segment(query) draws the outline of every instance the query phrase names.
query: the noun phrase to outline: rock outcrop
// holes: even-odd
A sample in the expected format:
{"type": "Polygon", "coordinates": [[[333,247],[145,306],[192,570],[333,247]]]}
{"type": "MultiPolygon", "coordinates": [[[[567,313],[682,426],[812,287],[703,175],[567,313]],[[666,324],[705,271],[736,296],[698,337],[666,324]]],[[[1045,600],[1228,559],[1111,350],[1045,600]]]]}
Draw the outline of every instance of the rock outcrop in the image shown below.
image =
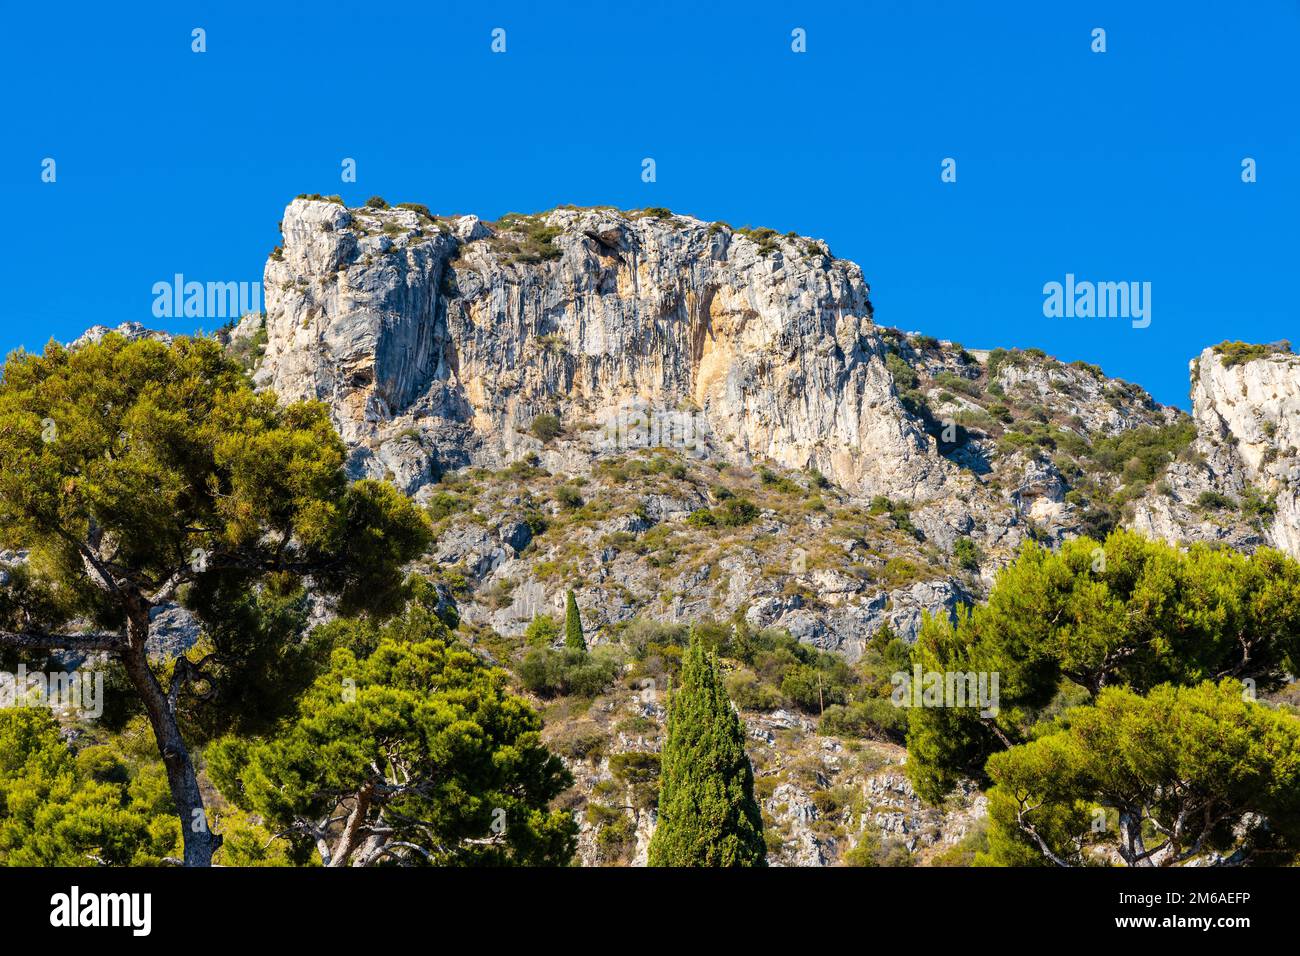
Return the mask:
{"type": "Polygon", "coordinates": [[[1201,540],[1217,541],[1246,551],[1267,544],[1300,558],[1300,356],[1291,355],[1288,347],[1243,347],[1238,343],[1206,348],[1191,364],[1193,415],[1197,427],[1196,457],[1170,466],[1162,492],[1139,503],[1132,524],[1143,532],[1177,542],[1201,540]]]}
{"type": "MultiPolygon", "coordinates": [[[[1085,363],[1063,364],[1035,351],[979,351],[876,325],[863,272],[815,239],[708,223],[664,210],[565,209],[497,221],[433,216],[422,206],[348,208],[333,199],[303,198],[288,204],[282,224],[284,241],[265,265],[266,317],[250,316],[218,334],[281,397],[323,399],[351,449],[354,474],[385,478],[425,502],[443,492],[442,475],[470,465],[502,476],[441,531],[433,558],[463,571],[470,592],[458,597],[467,622],[517,636],[537,612],[559,610],[558,566],[574,577],[598,629],[644,614],[672,621],[741,614],[751,626],[784,628],[806,643],[856,659],[882,625],[911,640],[924,613],[945,614],[983,596],[997,569],[1028,539],[1050,542],[1123,524],[1174,541],[1211,540],[1247,550],[1269,543],[1299,556],[1300,360],[1281,349],[1207,350],[1194,362],[1191,418],[1085,363]],[[533,527],[568,513],[553,497],[566,481],[594,478],[599,463],[659,448],[683,459],[683,480],[632,481],[624,508],[538,537],[533,527]],[[724,545],[685,519],[719,505],[720,475],[727,462],[763,476],[756,493],[794,484],[824,503],[801,513],[753,493],[761,514],[724,545]],[[1177,440],[1164,459],[1131,473],[1121,436],[1177,440]],[[698,556],[685,567],[642,543],[650,534],[698,556]]],[[[155,333],[131,323],[118,330],[131,339],[155,333]]],[[[98,326],[78,342],[103,337],[98,326]]]]}
{"type": "Polygon", "coordinates": [[[258,379],[286,397],[328,400],[361,472],[389,477],[413,494],[450,466],[503,464],[542,447],[530,429],[540,415],[588,430],[591,448],[627,440],[633,414],[700,446],[719,448],[739,460],[770,460],[794,469],[814,468],[860,494],[886,494],[911,500],[935,498],[955,471],[897,397],[861,270],[810,238],[742,234],[683,216],[620,213],[610,209],[559,209],[543,216],[509,218],[490,227],[471,217],[445,222],[413,209],[347,209],[335,202],[299,199],[288,205],[283,221],[284,246],[268,262],[265,274],[268,344],[258,379]]]}

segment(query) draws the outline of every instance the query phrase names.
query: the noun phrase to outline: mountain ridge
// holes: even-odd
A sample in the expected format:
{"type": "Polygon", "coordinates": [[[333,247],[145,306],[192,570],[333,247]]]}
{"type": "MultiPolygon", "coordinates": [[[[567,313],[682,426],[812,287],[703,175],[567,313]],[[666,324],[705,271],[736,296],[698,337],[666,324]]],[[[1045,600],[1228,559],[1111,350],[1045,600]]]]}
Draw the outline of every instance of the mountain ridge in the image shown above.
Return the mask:
{"type": "MultiPolygon", "coordinates": [[[[878,325],[862,270],[813,238],[706,222],[660,209],[624,212],[608,207],[569,207],[487,223],[474,216],[439,217],[420,204],[346,206],[335,196],[292,200],[281,223],[285,241],[265,263],[266,311],[219,333],[248,363],[256,382],[288,398],[325,400],[350,449],[352,473],[388,480],[426,504],[444,492],[448,474],[523,468],[558,476],[590,476],[609,459],[666,449],[709,475],[637,515],[646,528],[718,507],[709,484],[728,463],[783,482],[835,489],[844,505],[887,514],[929,553],[933,576],[901,576],[927,588],[905,620],[889,620],[910,637],[922,612],[945,613],[985,592],[994,572],[1028,539],[1050,543],[1123,525],[1172,541],[1210,540],[1249,550],[1269,543],[1300,554],[1294,420],[1300,420],[1300,360],[1275,347],[1223,358],[1215,345],[1192,360],[1194,412],[1190,416],[1086,362],[1061,363],[1039,350],[978,349],[878,325]],[[1285,439],[1285,452],[1267,452],[1266,428],[1285,439]]],[[[855,621],[808,620],[808,607],[780,605],[757,618],[854,657],[885,617],[863,611],[855,621]]],[[[494,538],[472,541],[475,529],[454,529],[442,557],[468,562],[474,588],[489,587],[519,554],[494,538]]],[[[889,608],[912,603],[894,589],[878,593],[889,608]]],[[[523,624],[485,613],[483,621],[518,632],[523,624]]],[[[888,555],[915,563],[919,556],[894,543],[888,555]]],[[[781,554],[782,567],[799,568],[800,556],[781,554]]],[[[533,536],[507,529],[497,536],[530,541],[533,536]]]]}

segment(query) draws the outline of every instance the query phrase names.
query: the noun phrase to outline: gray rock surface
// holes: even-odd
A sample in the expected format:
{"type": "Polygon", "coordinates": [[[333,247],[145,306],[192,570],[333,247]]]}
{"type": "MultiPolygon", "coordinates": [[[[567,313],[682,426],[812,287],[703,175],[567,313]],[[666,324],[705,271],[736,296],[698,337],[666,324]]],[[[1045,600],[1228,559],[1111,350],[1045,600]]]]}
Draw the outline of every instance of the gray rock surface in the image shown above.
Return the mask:
{"type": "Polygon", "coordinates": [[[607,209],[559,209],[534,219],[490,226],[466,216],[446,227],[408,209],[346,209],[334,202],[299,199],[285,210],[283,254],[269,261],[265,273],[269,342],[257,379],[287,397],[329,401],[343,436],[358,449],[354,467],[415,492],[442,468],[474,463],[501,464],[540,447],[528,430],[535,416],[554,412],[569,426],[594,425],[592,439],[630,440],[620,429],[628,402],[647,402],[660,428],[688,431],[740,460],[767,459],[795,469],[816,468],[850,489],[918,500],[938,496],[955,469],[931,451],[931,440],[898,402],[860,269],[803,236],[761,241],[690,218],[623,214],[607,209]],[[517,251],[538,230],[547,230],[547,256],[538,262],[517,251]]]}

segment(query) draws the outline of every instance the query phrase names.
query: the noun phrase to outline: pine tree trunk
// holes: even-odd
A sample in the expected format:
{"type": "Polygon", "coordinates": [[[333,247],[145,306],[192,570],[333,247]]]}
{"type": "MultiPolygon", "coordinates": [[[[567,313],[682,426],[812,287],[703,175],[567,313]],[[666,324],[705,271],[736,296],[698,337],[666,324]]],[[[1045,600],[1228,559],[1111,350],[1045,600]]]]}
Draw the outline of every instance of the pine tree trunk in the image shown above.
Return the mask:
{"type": "Polygon", "coordinates": [[[168,698],[148,663],[145,646],[149,630],[148,611],[130,613],[128,624],[128,647],[120,654],[123,664],[145,707],[166,771],[170,788],[180,821],[183,841],[185,866],[209,866],[220,840],[209,828],[195,769],[168,698]]]}

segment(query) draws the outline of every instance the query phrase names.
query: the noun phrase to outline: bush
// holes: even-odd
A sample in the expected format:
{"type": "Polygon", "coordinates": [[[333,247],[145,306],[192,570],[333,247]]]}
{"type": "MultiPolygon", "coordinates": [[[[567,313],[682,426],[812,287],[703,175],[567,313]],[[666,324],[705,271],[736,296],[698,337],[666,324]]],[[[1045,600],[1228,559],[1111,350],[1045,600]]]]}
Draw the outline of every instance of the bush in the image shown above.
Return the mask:
{"type": "Polygon", "coordinates": [[[556,732],[548,736],[546,743],[548,747],[560,755],[573,759],[600,759],[608,742],[607,734],[593,721],[583,720],[563,726],[556,732]]]}
{"type": "Polygon", "coordinates": [[[558,487],[555,492],[555,500],[562,506],[569,509],[576,509],[582,506],[584,502],[579,492],[574,486],[565,484],[558,487]]]}
{"type": "Polygon", "coordinates": [[[819,733],[836,736],[901,742],[905,736],[907,727],[906,712],[884,698],[868,698],[842,705],[838,704],[826,708],[819,725],[819,733]]]}
{"type": "Polygon", "coordinates": [[[915,537],[920,537],[920,533],[913,523],[910,517],[910,506],[904,502],[893,502],[885,496],[877,495],[871,501],[869,511],[871,515],[888,514],[896,528],[915,537]]]}
{"type": "Polygon", "coordinates": [[[755,229],[747,225],[735,230],[736,233],[743,235],[754,241],[758,244],[758,251],[760,255],[766,255],[779,250],[778,235],[774,229],[763,227],[755,229]]]}
{"type": "Polygon", "coordinates": [[[539,467],[539,460],[537,456],[531,455],[524,459],[516,460],[499,473],[504,476],[516,481],[526,481],[548,474],[545,470],[539,467]]]}
{"type": "Polygon", "coordinates": [[[972,828],[961,840],[931,857],[930,865],[936,867],[966,867],[982,865],[981,856],[989,851],[989,842],[986,817],[972,826],[972,828]]]}
{"type": "Polygon", "coordinates": [[[658,785],[661,769],[661,759],[659,753],[636,751],[612,754],[609,759],[609,770],[617,783],[631,792],[630,796],[637,809],[644,810],[652,807],[657,803],[658,785]]]}
{"type": "Polygon", "coordinates": [[[995,348],[989,353],[986,368],[988,377],[991,383],[997,379],[1000,367],[1009,359],[1011,354],[1008,350],[1001,348],[995,348]]]}
{"type": "Polygon", "coordinates": [[[525,642],[529,647],[542,648],[549,647],[558,641],[561,633],[559,623],[551,615],[538,614],[533,617],[525,632],[525,642]]]}
{"type": "Polygon", "coordinates": [[[586,812],[587,820],[596,830],[595,843],[600,862],[606,866],[621,860],[635,847],[635,829],[629,816],[619,807],[611,807],[596,803],[589,803],[586,812]]]}
{"type": "Polygon", "coordinates": [[[1213,347],[1214,352],[1219,355],[1224,367],[1228,368],[1277,353],[1289,353],[1291,349],[1290,343],[1285,340],[1277,343],[1265,344],[1250,344],[1240,341],[1225,341],[1213,347]]]}
{"type": "Polygon", "coordinates": [[[968,537],[961,537],[954,542],[953,555],[958,564],[962,569],[974,571],[979,569],[978,551],[973,541],[968,537]]]}
{"type": "Polygon", "coordinates": [[[599,648],[593,652],[567,647],[562,649],[534,648],[528,651],[518,669],[519,677],[525,688],[541,696],[572,695],[583,697],[594,697],[608,689],[613,683],[621,668],[617,652],[609,648],[599,648]]]}
{"type": "Polygon", "coordinates": [[[1182,451],[1193,442],[1196,436],[1195,426],[1189,419],[1170,426],[1143,426],[1098,440],[1093,447],[1092,456],[1099,466],[1112,473],[1120,474],[1126,484],[1138,481],[1149,483],[1160,476],[1171,459],[1171,455],[1182,451]]]}
{"type": "Polygon", "coordinates": [[[896,837],[883,835],[877,828],[872,827],[863,833],[857,845],[845,854],[843,859],[846,866],[863,867],[904,867],[913,865],[914,859],[903,842],[896,837]]]}
{"type": "Polygon", "coordinates": [[[1229,497],[1219,492],[1211,490],[1205,490],[1198,496],[1197,503],[1199,507],[1209,510],[1222,510],[1236,507],[1236,503],[1229,497]]]}
{"type": "Polygon", "coordinates": [[[1243,515],[1249,519],[1257,522],[1271,520],[1277,512],[1276,495],[1265,495],[1253,486],[1248,486],[1244,489],[1240,504],[1243,515]]]}
{"type": "Polygon", "coordinates": [[[247,370],[251,371],[262,358],[269,340],[269,335],[264,318],[261,325],[253,335],[232,343],[227,348],[228,354],[236,361],[247,370]]]}
{"type": "Polygon", "coordinates": [[[455,513],[466,510],[471,506],[468,499],[460,495],[446,492],[439,492],[432,495],[427,506],[427,513],[432,520],[437,521],[447,517],[455,513]]]}
{"type": "Polygon", "coordinates": [[[541,414],[534,418],[530,426],[530,433],[544,443],[549,442],[560,435],[563,429],[559,418],[552,414],[541,414]]]}
{"type": "Polygon", "coordinates": [[[916,388],[919,383],[919,379],[915,370],[906,360],[896,353],[891,351],[886,356],[886,365],[893,377],[900,392],[916,388]]]}
{"type": "Polygon", "coordinates": [[[825,706],[844,703],[845,697],[844,688],[831,680],[817,668],[806,664],[801,664],[789,669],[785,674],[781,683],[781,692],[800,708],[810,712],[821,712],[825,706]]]}
{"type": "Polygon", "coordinates": [[[688,526],[698,528],[716,527],[717,521],[712,511],[706,508],[701,508],[692,512],[686,519],[688,526]]]}
{"type": "Polygon", "coordinates": [[[500,232],[522,234],[522,239],[499,238],[498,242],[503,251],[510,256],[513,261],[528,264],[561,258],[563,251],[553,243],[563,230],[548,226],[539,218],[510,213],[502,217],[498,224],[500,232]]]}
{"type": "Polygon", "coordinates": [[[935,376],[936,385],[974,397],[979,395],[980,391],[978,384],[969,379],[951,372],[944,371],[935,376]]]}
{"type": "Polygon", "coordinates": [[[887,560],[882,570],[886,582],[892,586],[898,586],[918,580],[922,572],[922,568],[909,559],[900,556],[896,556],[887,560]]]}
{"type": "Polygon", "coordinates": [[[772,487],[776,490],[788,494],[796,494],[801,493],[803,489],[790,479],[779,475],[763,465],[758,470],[760,481],[763,485],[772,487]]]}
{"type": "Polygon", "coordinates": [[[739,527],[747,524],[756,518],[759,512],[757,507],[747,499],[742,497],[735,497],[724,502],[717,510],[715,517],[720,524],[727,527],[739,527]]]}
{"type": "Polygon", "coordinates": [[[744,710],[772,711],[782,706],[782,696],[776,687],[762,682],[755,672],[747,668],[743,668],[727,676],[724,682],[728,695],[735,705],[744,710]]]}
{"type": "Polygon", "coordinates": [[[640,660],[662,648],[670,646],[684,647],[689,639],[689,628],[683,624],[669,624],[639,617],[633,619],[624,625],[619,635],[620,643],[636,658],[640,660]]]}
{"type": "Polygon", "coordinates": [[[365,203],[366,207],[374,209],[388,209],[389,205],[382,197],[376,196],[371,196],[365,203]]]}
{"type": "Polygon", "coordinates": [[[1080,534],[1101,541],[1116,528],[1122,515],[1110,502],[1081,498],[1082,510],[1080,517],[1080,534]]]}

